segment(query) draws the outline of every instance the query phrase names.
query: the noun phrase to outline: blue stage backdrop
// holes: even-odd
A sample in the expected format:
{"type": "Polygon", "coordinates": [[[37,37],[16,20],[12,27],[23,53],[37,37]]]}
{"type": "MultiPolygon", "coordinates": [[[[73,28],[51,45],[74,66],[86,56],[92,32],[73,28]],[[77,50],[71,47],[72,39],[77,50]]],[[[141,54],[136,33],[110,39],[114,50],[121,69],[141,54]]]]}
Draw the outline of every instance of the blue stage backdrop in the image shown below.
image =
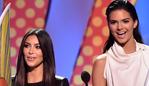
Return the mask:
{"type": "Polygon", "coordinates": [[[46,29],[52,37],[53,42],[54,46],[55,55],[56,59],[56,70],[58,75],[65,76],[69,79],[71,78],[72,73],[75,62],[82,40],[83,35],[86,28],[89,17],[90,16],[93,3],[93,0],[52,0],[51,4],[51,8],[49,12],[48,20],[47,24],[46,29]]]}
{"type": "Polygon", "coordinates": [[[0,0],[0,15],[2,13],[3,1],[4,0],[0,0]]]}
{"type": "Polygon", "coordinates": [[[143,38],[144,39],[144,43],[149,45],[149,27],[148,29],[149,26],[149,22],[148,24],[149,18],[148,14],[149,16],[149,4],[148,6],[149,0],[137,0],[136,7],[140,22],[140,31],[143,38]]]}

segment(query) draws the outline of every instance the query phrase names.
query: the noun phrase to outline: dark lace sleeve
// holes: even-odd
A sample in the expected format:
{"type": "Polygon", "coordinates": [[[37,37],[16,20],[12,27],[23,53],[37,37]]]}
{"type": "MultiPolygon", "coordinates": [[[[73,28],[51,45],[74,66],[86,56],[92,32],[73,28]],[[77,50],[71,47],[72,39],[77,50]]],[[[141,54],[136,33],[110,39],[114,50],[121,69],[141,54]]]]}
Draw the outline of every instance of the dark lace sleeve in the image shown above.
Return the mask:
{"type": "Polygon", "coordinates": [[[63,82],[63,85],[61,86],[69,86],[69,83],[67,78],[64,78],[62,82],[63,82]]]}
{"type": "Polygon", "coordinates": [[[11,86],[16,86],[14,85],[15,79],[15,77],[11,77],[12,82],[11,86]]]}
{"type": "Polygon", "coordinates": [[[56,77],[56,86],[69,86],[69,83],[67,78],[62,78],[56,77]]]}

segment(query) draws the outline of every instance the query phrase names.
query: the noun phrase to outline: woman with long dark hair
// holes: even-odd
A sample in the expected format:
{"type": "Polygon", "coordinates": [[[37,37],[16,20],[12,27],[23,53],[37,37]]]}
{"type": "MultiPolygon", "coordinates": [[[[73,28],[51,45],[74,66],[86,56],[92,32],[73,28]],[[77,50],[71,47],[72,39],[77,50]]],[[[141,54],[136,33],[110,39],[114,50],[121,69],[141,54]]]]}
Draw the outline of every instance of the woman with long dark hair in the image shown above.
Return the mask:
{"type": "Polygon", "coordinates": [[[48,33],[45,31],[41,29],[33,29],[31,30],[25,34],[21,43],[21,44],[18,56],[17,66],[17,70],[16,75],[13,81],[13,85],[16,86],[69,86],[68,81],[66,78],[64,79],[57,78],[55,74],[55,61],[53,47],[52,41],[48,33]]]}
{"type": "Polygon", "coordinates": [[[138,29],[139,25],[139,20],[136,11],[135,7],[128,1],[126,0],[114,0],[116,1],[112,1],[106,10],[107,22],[109,29],[110,34],[108,39],[106,43],[103,51],[104,51],[102,55],[99,55],[94,63],[93,68],[93,78],[92,76],[93,82],[93,86],[144,86],[146,81],[149,65],[149,57],[148,59],[149,48],[148,46],[143,44],[141,36],[138,29]]]}

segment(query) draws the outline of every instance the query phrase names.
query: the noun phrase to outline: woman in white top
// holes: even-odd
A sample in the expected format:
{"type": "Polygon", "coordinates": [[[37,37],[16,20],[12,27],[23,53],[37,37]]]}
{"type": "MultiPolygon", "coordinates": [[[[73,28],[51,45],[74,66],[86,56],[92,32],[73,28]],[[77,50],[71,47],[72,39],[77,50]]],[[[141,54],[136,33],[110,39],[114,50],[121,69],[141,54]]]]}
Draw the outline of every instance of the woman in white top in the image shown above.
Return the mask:
{"type": "Polygon", "coordinates": [[[95,62],[94,61],[92,77],[93,82],[93,86],[144,86],[146,82],[149,64],[149,48],[148,46],[143,44],[141,36],[138,29],[139,25],[139,22],[135,7],[128,1],[126,0],[116,0],[112,2],[111,2],[106,11],[107,20],[109,29],[110,35],[105,45],[104,52],[104,54],[98,56],[95,62]]]}

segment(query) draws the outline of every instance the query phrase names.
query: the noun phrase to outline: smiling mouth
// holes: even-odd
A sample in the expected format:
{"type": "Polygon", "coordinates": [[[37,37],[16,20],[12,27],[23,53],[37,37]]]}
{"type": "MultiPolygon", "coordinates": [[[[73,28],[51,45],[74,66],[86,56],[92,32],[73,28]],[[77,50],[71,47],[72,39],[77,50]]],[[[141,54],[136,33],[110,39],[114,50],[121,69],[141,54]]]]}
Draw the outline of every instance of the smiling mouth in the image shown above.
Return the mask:
{"type": "Polygon", "coordinates": [[[118,32],[116,33],[119,39],[120,37],[121,39],[125,37],[126,31],[124,32],[118,32]]]}
{"type": "Polygon", "coordinates": [[[28,62],[29,61],[32,61],[36,58],[34,57],[27,57],[28,62]]]}

